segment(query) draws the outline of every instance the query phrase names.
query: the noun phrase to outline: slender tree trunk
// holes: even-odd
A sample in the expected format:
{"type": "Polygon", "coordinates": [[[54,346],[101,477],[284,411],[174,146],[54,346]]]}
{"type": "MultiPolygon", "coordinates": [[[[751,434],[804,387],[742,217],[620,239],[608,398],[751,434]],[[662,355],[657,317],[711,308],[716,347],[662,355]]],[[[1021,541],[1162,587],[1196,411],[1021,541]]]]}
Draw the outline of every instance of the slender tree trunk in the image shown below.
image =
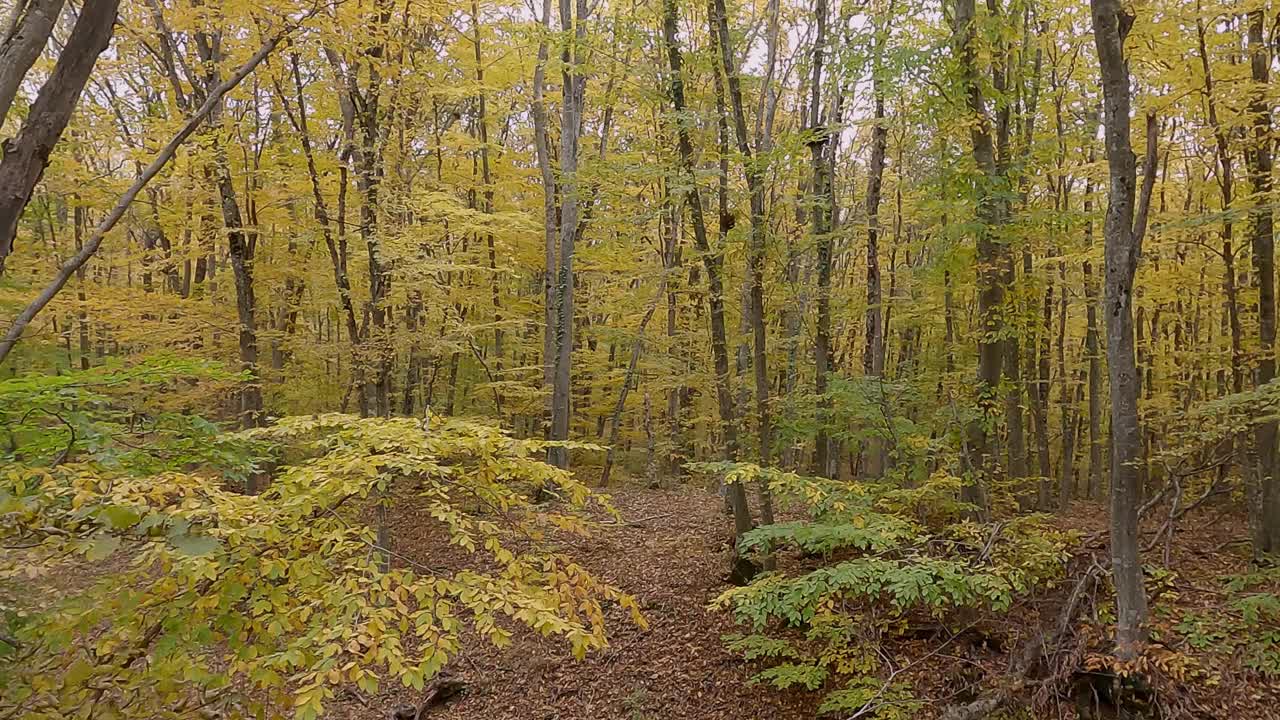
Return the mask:
{"type": "MultiPolygon", "coordinates": [[[[615,457],[620,431],[621,417],[625,409],[626,399],[635,380],[635,375],[644,344],[644,333],[657,308],[658,303],[666,296],[666,276],[664,275],[657,292],[642,318],[636,334],[626,372],[618,394],[618,398],[609,422],[609,433],[606,456],[600,477],[600,487],[607,487],[615,457]]],[[[645,409],[646,431],[650,434],[648,420],[648,394],[645,398],[645,409]]]]}
{"type": "Polygon", "coordinates": [[[236,305],[239,328],[238,343],[241,368],[249,372],[249,378],[241,390],[239,412],[242,427],[254,427],[259,423],[263,407],[259,372],[256,314],[256,299],[253,282],[253,255],[244,226],[243,219],[225,155],[217,151],[212,172],[219,193],[236,293],[236,305]]]}
{"type": "Polygon", "coordinates": [[[830,164],[827,157],[830,143],[829,129],[824,125],[821,104],[827,21],[827,0],[815,0],[816,37],[813,44],[809,103],[811,168],[813,207],[811,211],[811,232],[817,255],[817,315],[814,346],[815,370],[815,393],[818,397],[817,413],[818,429],[816,436],[815,475],[834,477],[836,460],[829,433],[831,402],[827,396],[831,361],[831,313],[832,239],[831,235],[832,211],[830,164]]]}
{"type": "MultiPolygon", "coordinates": [[[[1066,356],[1068,300],[1066,262],[1059,260],[1059,276],[1063,290],[1060,296],[1057,339],[1057,363],[1060,391],[1060,415],[1062,438],[1062,458],[1059,468],[1058,497],[1058,510],[1065,513],[1073,497],[1074,465],[1077,420],[1072,397],[1073,391],[1072,382],[1067,372],[1066,356]]],[[[1047,347],[1042,368],[1042,392],[1049,395],[1047,347]]],[[[1045,439],[1043,453],[1047,459],[1049,442],[1045,439]]],[[[1048,330],[1048,315],[1046,311],[1046,335],[1048,330]]]]}
{"type": "MultiPolygon", "coordinates": [[[[1037,468],[1039,477],[1038,510],[1048,511],[1051,504],[1051,471],[1049,459],[1048,425],[1049,370],[1048,345],[1054,295],[1054,287],[1051,277],[1046,282],[1045,295],[1042,308],[1042,321],[1037,335],[1039,339],[1036,355],[1037,362],[1029,368],[1035,370],[1034,384],[1030,394],[1033,402],[1032,416],[1037,442],[1037,468]]],[[[1064,298],[1066,293],[1065,283],[1062,292],[1064,298]]]]}
{"type": "Polygon", "coordinates": [[[990,119],[978,74],[974,0],[956,0],[954,9],[955,37],[963,72],[968,109],[973,118],[971,133],[972,155],[981,172],[977,214],[981,227],[977,241],[978,283],[978,402],[981,415],[969,424],[968,433],[969,452],[968,465],[973,475],[965,485],[962,498],[976,507],[979,516],[985,517],[988,510],[986,483],[995,473],[997,464],[994,443],[997,419],[998,394],[1004,356],[1002,307],[1005,293],[1005,260],[995,232],[1007,217],[1007,202],[998,166],[990,119]]]}
{"type": "MultiPolygon", "coordinates": [[[[76,269],[77,287],[77,302],[78,350],[79,362],[81,370],[89,370],[91,363],[90,358],[91,354],[87,313],[87,299],[86,295],[87,273],[85,267],[82,265],[76,269]]],[[[84,231],[87,224],[87,211],[80,203],[80,197],[74,197],[75,206],[73,212],[73,229],[76,251],[81,252],[84,247],[84,231]]]]}
{"type": "MultiPolygon", "coordinates": [[[[697,187],[692,144],[686,116],[682,57],[678,41],[678,21],[676,0],[663,0],[663,32],[671,75],[669,91],[674,112],[683,181],[688,183],[686,191],[687,203],[692,217],[696,248],[701,255],[707,273],[709,316],[711,328],[713,361],[716,375],[716,393],[720,416],[724,459],[736,462],[739,450],[733,399],[730,387],[729,361],[724,309],[721,250],[710,247],[699,191],[697,187]]],[[[754,526],[747,502],[745,488],[739,483],[732,483],[725,487],[734,515],[735,537],[739,538],[754,526]]],[[[745,558],[735,557],[735,574],[744,579],[750,579],[755,570],[745,558]]]]}
{"type": "Polygon", "coordinates": [[[1136,208],[1136,162],[1130,139],[1130,75],[1124,52],[1125,35],[1135,19],[1124,12],[1118,0],[1091,0],[1093,26],[1099,59],[1105,111],[1105,141],[1109,170],[1109,186],[1105,228],[1106,251],[1105,296],[1108,365],[1111,389],[1111,422],[1113,445],[1111,496],[1111,530],[1112,572],[1116,595],[1116,647],[1121,659],[1134,659],[1144,642],[1147,605],[1139,547],[1139,487],[1142,439],[1138,411],[1139,381],[1135,359],[1133,315],[1133,280],[1143,238],[1155,172],[1156,123],[1153,114],[1147,117],[1147,153],[1142,192],[1136,208]]]}
{"type": "MultiPolygon", "coordinates": [[[[1099,338],[1098,312],[1100,300],[1098,286],[1094,277],[1092,260],[1086,259],[1083,264],[1083,269],[1086,300],[1086,324],[1085,351],[1088,363],[1089,445],[1089,476],[1087,486],[1087,496],[1094,500],[1099,499],[1103,482],[1102,381],[1102,359],[1099,338]]],[[[1086,254],[1093,252],[1094,226],[1092,218],[1094,185],[1089,177],[1086,181],[1083,210],[1086,217],[1085,232],[1086,254]]],[[[1094,164],[1096,157],[1095,149],[1091,146],[1089,152],[1089,165],[1094,164]]]]}
{"type": "MultiPolygon", "coordinates": [[[[752,341],[752,359],[761,466],[772,465],[773,437],[772,420],[770,412],[770,391],[767,361],[767,341],[764,300],[764,268],[766,249],[765,189],[763,159],[754,156],[748,140],[748,132],[740,79],[734,64],[724,0],[712,0],[710,16],[713,20],[712,33],[719,49],[720,63],[725,76],[731,102],[737,147],[741,155],[750,197],[750,231],[748,261],[748,298],[747,309],[752,341]]],[[[765,482],[758,487],[762,523],[767,525],[773,522],[772,500],[765,482]]],[[[757,133],[757,150],[764,150],[759,146],[766,142],[768,128],[760,127],[757,133]]]]}
{"type": "MultiPolygon", "coordinates": [[[[491,290],[493,310],[494,370],[497,379],[501,379],[504,362],[504,333],[502,329],[502,309],[500,293],[500,281],[502,277],[498,272],[495,239],[491,230],[485,237],[491,276],[491,290]]],[[[491,217],[494,212],[494,186],[491,168],[487,106],[487,95],[482,89],[477,98],[478,110],[478,130],[480,145],[481,178],[484,186],[482,194],[482,212],[491,217]]],[[[473,40],[477,84],[483,89],[485,78],[483,66],[479,8],[477,0],[472,0],[473,40]]],[[[495,390],[495,405],[501,406],[501,394],[495,390]]]]}
{"type": "Polygon", "coordinates": [[[380,191],[384,169],[381,157],[381,113],[380,109],[381,75],[376,66],[384,53],[383,47],[375,47],[370,53],[368,88],[362,93],[362,101],[358,103],[357,121],[360,129],[360,141],[355,154],[357,162],[357,187],[360,193],[360,235],[366,246],[369,278],[369,330],[364,334],[363,343],[371,357],[370,367],[365,379],[365,395],[370,405],[369,412],[376,417],[390,417],[390,380],[392,341],[388,322],[391,275],[390,269],[383,255],[383,245],[380,229],[380,191]]]}
{"type": "MultiPolygon", "coordinates": [[[[879,247],[880,228],[879,213],[888,139],[888,128],[886,120],[882,61],[887,28],[876,28],[872,57],[873,125],[872,129],[866,200],[867,225],[865,342],[863,351],[862,366],[864,377],[880,379],[879,387],[883,389],[884,349],[884,337],[882,323],[882,298],[879,247]]],[[[873,438],[868,441],[863,463],[865,474],[871,477],[878,477],[883,473],[887,458],[887,446],[884,438],[873,438]]],[[[886,397],[879,400],[887,407],[886,397]]],[[[884,417],[885,423],[892,422],[891,418],[884,417]]]]}
{"type": "MultiPolygon", "coordinates": [[[[545,101],[546,67],[549,57],[549,45],[551,9],[551,0],[542,0],[541,32],[533,80],[532,105],[535,151],[542,182],[544,247],[543,295],[544,319],[543,346],[543,388],[546,393],[544,436],[550,438],[553,413],[553,392],[556,359],[556,292],[555,279],[559,260],[557,254],[558,216],[556,204],[556,186],[550,153],[550,135],[548,114],[545,101]]],[[[550,460],[555,452],[549,451],[550,460]]]]}
{"type": "MultiPolygon", "coordinates": [[[[1270,104],[1267,95],[1271,57],[1266,40],[1264,11],[1258,8],[1248,14],[1248,43],[1253,86],[1250,92],[1249,114],[1252,120],[1251,146],[1246,155],[1255,202],[1251,212],[1253,266],[1259,291],[1258,302],[1260,351],[1257,372],[1258,385],[1265,385],[1275,379],[1276,312],[1273,211],[1270,204],[1273,166],[1270,104]]],[[[1254,439],[1259,462],[1258,521],[1254,534],[1255,555],[1280,554],[1280,459],[1277,448],[1277,422],[1273,420],[1257,424],[1254,439]]]]}
{"type": "MultiPolygon", "coordinates": [[[[585,78],[580,75],[587,17],[587,0],[560,0],[560,21],[565,40],[561,51],[562,73],[561,129],[560,138],[560,248],[556,282],[556,350],[552,392],[552,414],[551,439],[562,441],[569,439],[571,403],[571,367],[574,342],[574,282],[573,267],[575,243],[579,221],[578,170],[579,141],[585,78]]],[[[558,468],[569,468],[568,450],[558,447],[549,449],[549,461],[558,468]]]]}
{"type": "MultiPolygon", "coordinates": [[[[240,392],[239,422],[242,427],[256,427],[260,422],[263,408],[257,331],[253,262],[254,249],[237,194],[225,145],[214,143],[212,161],[204,167],[204,177],[216,187],[234,280],[238,326],[238,346],[241,369],[250,375],[240,392]]],[[[205,67],[204,92],[209,93],[220,81],[221,44],[217,35],[201,31],[196,34],[196,45],[201,60],[205,67]]],[[[225,106],[220,102],[210,114],[211,124],[217,124],[222,118],[225,106]]],[[[256,491],[250,480],[250,492],[256,491]]]]}
{"type": "MultiPolygon", "coordinates": [[[[306,160],[312,195],[314,216],[320,228],[330,259],[335,283],[349,338],[354,347],[359,335],[359,328],[354,306],[350,281],[347,271],[346,244],[341,236],[335,238],[333,223],[323,192],[314,154],[305,100],[304,88],[297,53],[290,56],[291,69],[296,95],[296,108],[290,111],[287,102],[283,103],[298,136],[306,160]]],[[[341,192],[345,198],[346,174],[340,173],[341,192]]],[[[345,202],[339,202],[339,214],[345,212],[345,202]]],[[[349,136],[344,144],[351,145],[349,136]]]]}

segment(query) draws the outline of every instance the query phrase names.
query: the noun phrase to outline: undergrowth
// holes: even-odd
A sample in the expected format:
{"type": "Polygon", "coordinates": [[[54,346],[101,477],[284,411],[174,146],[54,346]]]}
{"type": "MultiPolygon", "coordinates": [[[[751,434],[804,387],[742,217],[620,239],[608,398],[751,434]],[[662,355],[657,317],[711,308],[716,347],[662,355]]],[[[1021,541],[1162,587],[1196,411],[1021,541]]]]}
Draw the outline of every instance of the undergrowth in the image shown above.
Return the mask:
{"type": "Polygon", "coordinates": [[[743,536],[739,550],[763,555],[788,553],[797,561],[721,595],[713,605],[728,611],[750,631],[726,638],[729,648],[762,666],[752,680],[782,688],[799,687],[823,692],[822,713],[893,719],[912,717],[922,704],[909,683],[909,667],[886,654],[884,641],[907,630],[913,624],[938,624],[945,643],[985,614],[1006,612],[1018,601],[1062,580],[1074,535],[1056,529],[1041,515],[1028,515],[984,524],[968,519],[967,506],[954,500],[961,479],[939,471],[915,487],[900,487],[891,482],[852,482],[810,477],[747,464],[712,463],[698,466],[731,482],[766,483],[784,512],[802,514],[804,519],[757,528],[743,536]]]}

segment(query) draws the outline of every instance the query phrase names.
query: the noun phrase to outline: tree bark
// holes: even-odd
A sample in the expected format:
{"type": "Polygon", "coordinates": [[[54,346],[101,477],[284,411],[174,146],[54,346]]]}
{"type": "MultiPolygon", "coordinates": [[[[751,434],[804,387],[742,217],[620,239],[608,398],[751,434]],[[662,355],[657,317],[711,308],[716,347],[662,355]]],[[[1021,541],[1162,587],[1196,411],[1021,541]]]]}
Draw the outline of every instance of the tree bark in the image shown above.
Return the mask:
{"type": "MultiPolygon", "coordinates": [[[[357,164],[356,182],[360,197],[360,235],[366,246],[369,278],[369,328],[364,335],[363,341],[372,357],[371,370],[365,377],[365,395],[368,399],[370,414],[379,417],[390,417],[390,379],[392,347],[391,328],[388,322],[391,275],[390,268],[383,256],[383,245],[380,229],[380,194],[384,168],[382,157],[381,73],[378,66],[385,54],[385,47],[376,44],[365,52],[369,59],[367,85],[363,92],[358,90],[355,72],[347,76],[361,137],[355,153],[357,164]]],[[[377,3],[377,24],[387,26],[390,14],[390,4],[384,1],[377,3]]]]}
{"type": "Polygon", "coordinates": [[[1143,627],[1147,614],[1147,602],[1139,553],[1139,488],[1142,443],[1138,412],[1139,381],[1135,359],[1133,312],[1133,285],[1154,180],[1156,128],[1154,115],[1147,115],[1147,153],[1141,199],[1137,198],[1135,158],[1130,141],[1130,76],[1123,43],[1135,17],[1126,14],[1117,0],[1091,0],[1093,27],[1099,60],[1104,103],[1105,144],[1109,170],[1108,205],[1105,218],[1105,301],[1108,366],[1112,396],[1111,419],[1113,450],[1111,493],[1111,547],[1113,580],[1116,592],[1116,650],[1121,659],[1132,659],[1139,653],[1146,636],[1143,627]]]}
{"type": "MultiPolygon", "coordinates": [[[[258,426],[263,408],[259,371],[256,314],[256,300],[253,276],[254,243],[250,241],[232,177],[225,145],[216,141],[213,145],[213,161],[204,167],[205,180],[213,182],[217,190],[235,286],[238,327],[238,348],[241,368],[250,375],[240,390],[239,424],[245,428],[258,426]]],[[[197,50],[206,70],[200,92],[207,95],[220,83],[218,64],[222,60],[220,37],[216,33],[211,36],[202,31],[195,34],[197,50]]],[[[210,113],[211,125],[220,122],[224,107],[220,100],[210,113]]]]}
{"type": "MultiPolygon", "coordinates": [[[[477,97],[479,148],[482,181],[484,186],[482,194],[482,212],[491,217],[494,212],[494,188],[490,158],[489,136],[487,106],[487,93],[483,90],[485,79],[483,61],[478,0],[472,0],[473,39],[476,80],[481,89],[477,97]]],[[[491,297],[493,308],[494,371],[496,379],[501,379],[504,362],[504,333],[501,326],[502,312],[500,289],[501,276],[497,271],[495,237],[490,231],[485,233],[491,277],[491,297]]],[[[495,388],[495,403],[500,410],[502,395],[495,388]]]]}
{"type": "Polygon", "coordinates": [[[533,78],[532,103],[535,151],[542,182],[544,247],[543,293],[544,317],[543,348],[543,387],[546,394],[544,436],[550,439],[553,414],[553,391],[556,359],[556,291],[555,280],[558,264],[558,257],[556,241],[558,233],[558,214],[556,204],[556,186],[550,153],[549,125],[545,99],[545,75],[549,54],[551,0],[542,0],[541,33],[533,78]]]}
{"type": "MultiPolygon", "coordinates": [[[[1270,204],[1273,166],[1270,104],[1267,95],[1271,57],[1265,35],[1265,18],[1262,8],[1248,13],[1248,44],[1252,81],[1248,110],[1252,120],[1251,146],[1245,157],[1256,202],[1250,211],[1253,265],[1259,293],[1258,300],[1260,351],[1257,372],[1257,383],[1264,386],[1276,377],[1275,343],[1276,339],[1276,314],[1273,211],[1270,204]]],[[[1273,420],[1257,424],[1254,438],[1259,464],[1258,521],[1254,533],[1255,555],[1280,553],[1280,484],[1277,477],[1280,458],[1277,454],[1277,422],[1273,420]]]]}
{"type": "MultiPolygon", "coordinates": [[[[86,0],[75,25],[51,74],[42,86],[17,136],[0,143],[0,276],[4,271],[5,262],[13,250],[20,219],[35,187],[42,177],[52,151],[66,127],[99,56],[106,48],[112,38],[119,0],[86,0]]],[[[0,56],[0,73],[7,73],[21,65],[28,50],[24,47],[14,47],[14,68],[4,65],[10,58],[0,56]]],[[[45,22],[41,14],[28,17],[34,33],[45,22]]],[[[44,46],[42,40],[35,50],[36,55],[44,46]]]]}
{"type": "Polygon", "coordinates": [[[14,0],[16,10],[24,10],[12,28],[3,28],[7,33],[0,45],[0,126],[2,126],[22,81],[47,44],[65,0],[33,0],[23,9],[21,0],[14,0]]]}
{"type": "Polygon", "coordinates": [[[812,52],[809,110],[812,192],[811,232],[817,255],[817,314],[814,347],[815,369],[815,393],[817,397],[817,424],[814,474],[831,478],[835,473],[835,454],[829,434],[831,400],[827,396],[831,363],[831,314],[830,305],[832,266],[832,205],[829,154],[830,132],[823,121],[821,103],[828,9],[826,0],[815,0],[816,35],[812,52]]]}
{"type": "MultiPolygon", "coordinates": [[[[882,379],[884,364],[884,338],[882,322],[882,295],[879,253],[880,222],[879,213],[888,139],[888,128],[886,122],[883,72],[883,54],[887,28],[877,27],[875,33],[872,60],[873,125],[872,129],[866,200],[867,227],[865,340],[862,362],[864,377],[882,379]]],[[[863,462],[865,474],[871,477],[878,477],[883,473],[887,458],[887,448],[884,438],[869,438],[863,462]]],[[[885,422],[892,422],[887,416],[885,422]]]]}
{"type": "MultiPolygon", "coordinates": [[[[718,248],[714,251],[709,245],[705,219],[696,179],[692,144],[686,114],[682,58],[678,40],[678,21],[676,0],[663,0],[663,32],[671,75],[669,90],[675,118],[681,171],[686,187],[687,204],[692,217],[696,248],[701,256],[707,273],[709,314],[713,359],[716,376],[716,390],[723,440],[723,456],[726,461],[737,461],[738,444],[734,413],[734,405],[730,387],[729,363],[723,297],[722,258],[718,248]]],[[[734,515],[735,537],[739,538],[754,526],[744,488],[740,483],[732,483],[725,487],[734,515]]],[[[735,557],[735,564],[741,565],[744,559],[735,557]]]]}
{"type": "Polygon", "coordinates": [[[968,425],[969,454],[968,463],[972,476],[964,487],[962,498],[976,507],[979,517],[985,517],[988,511],[986,483],[995,473],[997,465],[993,444],[997,420],[998,388],[1002,373],[1005,345],[1001,340],[1004,324],[1001,313],[1005,292],[1004,254],[995,236],[998,227],[1005,222],[1008,214],[1004,180],[998,166],[990,119],[978,74],[974,0],[956,0],[954,10],[955,38],[963,72],[967,107],[974,120],[970,132],[973,157],[981,173],[977,214],[981,228],[977,239],[978,285],[978,401],[980,416],[968,425]]]}
{"type": "MultiPolygon", "coordinates": [[[[755,156],[750,145],[740,79],[734,62],[729,33],[725,0],[713,0],[710,15],[713,21],[712,32],[719,50],[720,62],[728,87],[738,151],[741,155],[750,198],[750,228],[748,262],[748,311],[752,342],[752,365],[755,387],[755,401],[758,427],[760,464],[767,467],[772,464],[773,432],[770,410],[770,390],[767,361],[767,341],[764,299],[764,268],[766,249],[765,189],[763,159],[755,156]]],[[[758,489],[762,523],[769,524],[773,522],[772,500],[766,484],[762,482],[758,489]]],[[[757,150],[764,150],[759,146],[766,142],[768,127],[760,127],[757,132],[757,150]]]]}
{"type": "MultiPolygon", "coordinates": [[[[586,0],[559,0],[561,30],[565,37],[561,52],[562,80],[560,151],[560,235],[559,264],[556,277],[556,348],[552,392],[551,440],[568,441],[571,409],[571,372],[574,326],[574,282],[573,267],[575,244],[579,220],[579,207],[577,174],[585,77],[580,74],[588,9],[586,0]]],[[[568,451],[561,447],[553,447],[548,450],[548,459],[554,466],[567,469],[569,465],[568,451]]]]}
{"type": "MultiPolygon", "coordinates": [[[[1100,302],[1098,284],[1094,277],[1092,260],[1086,259],[1083,264],[1083,270],[1086,300],[1086,324],[1085,351],[1088,363],[1089,445],[1089,476],[1087,486],[1087,496],[1094,500],[1099,499],[1103,482],[1102,383],[1102,359],[1099,341],[1098,311],[1100,302]]],[[[1092,178],[1086,178],[1083,210],[1086,217],[1085,238],[1086,253],[1092,253],[1094,234],[1094,227],[1092,218],[1094,185],[1092,178]]],[[[1087,161],[1092,165],[1096,158],[1095,148],[1091,145],[1087,161]]]]}
{"type": "MultiPolygon", "coordinates": [[[[1073,383],[1067,372],[1066,355],[1068,303],[1066,261],[1059,261],[1059,276],[1063,290],[1060,298],[1057,337],[1057,363],[1060,391],[1060,416],[1062,439],[1062,454],[1059,469],[1058,496],[1058,510],[1065,513],[1073,497],[1075,447],[1076,443],[1077,412],[1073,410],[1073,383]]],[[[1046,342],[1046,350],[1041,367],[1042,391],[1047,398],[1050,392],[1046,342]]],[[[1042,452],[1048,459],[1047,437],[1042,452]]],[[[1048,330],[1048,313],[1046,308],[1046,335],[1048,330]]]]}

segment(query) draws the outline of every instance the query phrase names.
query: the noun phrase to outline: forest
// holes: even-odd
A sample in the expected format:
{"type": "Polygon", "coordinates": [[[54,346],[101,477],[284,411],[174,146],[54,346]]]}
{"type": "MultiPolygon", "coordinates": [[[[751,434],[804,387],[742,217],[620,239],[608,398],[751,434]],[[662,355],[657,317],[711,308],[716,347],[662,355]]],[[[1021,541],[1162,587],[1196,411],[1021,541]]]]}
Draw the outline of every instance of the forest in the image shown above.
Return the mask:
{"type": "Polygon", "coordinates": [[[1276,377],[1275,168],[1280,65],[1280,6],[1272,0],[148,0],[0,0],[0,720],[215,718],[541,720],[1280,719],[1280,381],[1276,377]]]}

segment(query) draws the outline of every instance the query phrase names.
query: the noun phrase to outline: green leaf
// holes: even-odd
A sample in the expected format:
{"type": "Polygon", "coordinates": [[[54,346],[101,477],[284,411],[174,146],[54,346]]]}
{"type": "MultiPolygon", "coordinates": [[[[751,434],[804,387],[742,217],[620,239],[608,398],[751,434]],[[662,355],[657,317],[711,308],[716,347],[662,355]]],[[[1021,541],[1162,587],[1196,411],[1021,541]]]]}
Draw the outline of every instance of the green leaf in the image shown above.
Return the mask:
{"type": "Polygon", "coordinates": [[[111,556],[121,546],[121,538],[109,535],[103,535],[95,539],[89,546],[85,554],[87,559],[92,562],[99,562],[111,556]]]}
{"type": "Polygon", "coordinates": [[[83,660],[77,660],[67,669],[64,675],[64,683],[70,687],[76,687],[82,685],[84,681],[91,677],[93,673],[93,667],[83,660]]]}
{"type": "Polygon", "coordinates": [[[130,528],[136,525],[141,519],[141,514],[129,507],[114,505],[108,505],[101,510],[100,514],[108,523],[113,529],[122,530],[130,528]]]}
{"type": "Polygon", "coordinates": [[[218,539],[209,536],[199,535],[180,535],[182,536],[171,537],[170,541],[181,554],[193,557],[207,555],[214,552],[223,546],[218,539]]]}

